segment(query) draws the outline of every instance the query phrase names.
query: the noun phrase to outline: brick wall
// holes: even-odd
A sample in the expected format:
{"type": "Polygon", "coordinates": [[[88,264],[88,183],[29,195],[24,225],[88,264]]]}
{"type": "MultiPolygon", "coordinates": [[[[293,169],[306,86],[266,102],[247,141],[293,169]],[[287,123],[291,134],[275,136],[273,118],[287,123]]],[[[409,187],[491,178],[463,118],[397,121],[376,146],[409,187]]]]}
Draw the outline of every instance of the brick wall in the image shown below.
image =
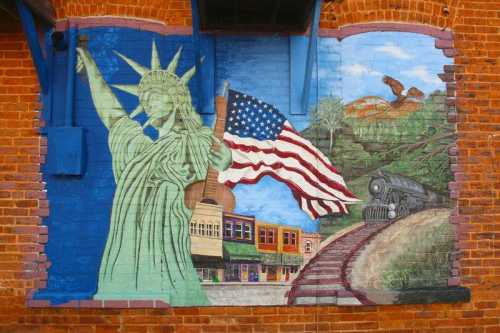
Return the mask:
{"type": "MultiPolygon", "coordinates": [[[[189,308],[163,309],[111,309],[25,308],[26,294],[39,283],[46,259],[39,255],[47,238],[46,231],[41,225],[41,217],[48,213],[39,170],[46,148],[45,140],[38,135],[38,112],[36,75],[22,34],[0,34],[0,332],[90,332],[94,333],[111,332],[323,332],[500,332],[500,241],[500,170],[497,164],[500,160],[495,154],[500,146],[500,13],[498,0],[478,1],[345,0],[329,5],[322,13],[321,28],[334,28],[350,24],[389,21],[418,23],[451,28],[455,34],[454,46],[457,51],[455,73],[458,116],[458,151],[452,162],[456,165],[459,210],[462,284],[472,289],[472,301],[466,304],[385,306],[353,308],[343,307],[189,308]]],[[[107,15],[132,16],[160,20],[172,25],[190,25],[189,1],[103,0],[58,0],[54,2],[59,19],[74,16],[107,15]]]]}

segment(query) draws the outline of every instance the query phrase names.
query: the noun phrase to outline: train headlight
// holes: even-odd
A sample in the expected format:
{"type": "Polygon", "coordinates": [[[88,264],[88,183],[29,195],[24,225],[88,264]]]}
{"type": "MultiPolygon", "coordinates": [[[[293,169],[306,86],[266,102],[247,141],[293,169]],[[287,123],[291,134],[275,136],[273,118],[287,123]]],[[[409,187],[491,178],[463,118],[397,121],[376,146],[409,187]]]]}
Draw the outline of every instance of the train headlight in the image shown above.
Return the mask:
{"type": "Polygon", "coordinates": [[[372,179],[372,180],[369,185],[369,189],[370,193],[376,197],[377,197],[383,192],[385,187],[385,183],[384,179],[378,178],[376,179],[372,179]]]}
{"type": "Polygon", "coordinates": [[[392,210],[388,212],[388,215],[389,219],[394,219],[396,216],[396,212],[393,210],[392,210]]]}
{"type": "Polygon", "coordinates": [[[390,203],[388,206],[389,210],[391,211],[395,211],[396,207],[397,206],[393,203],[390,203]]]}

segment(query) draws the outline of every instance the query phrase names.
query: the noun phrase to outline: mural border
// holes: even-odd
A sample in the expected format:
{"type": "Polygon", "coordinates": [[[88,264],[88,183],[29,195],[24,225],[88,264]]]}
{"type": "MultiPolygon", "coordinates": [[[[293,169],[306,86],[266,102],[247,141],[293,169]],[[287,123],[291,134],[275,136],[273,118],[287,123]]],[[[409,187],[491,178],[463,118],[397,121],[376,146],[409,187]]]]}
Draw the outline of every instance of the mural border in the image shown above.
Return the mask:
{"type": "MultiPolygon", "coordinates": [[[[38,239],[34,249],[39,253],[26,255],[27,268],[25,272],[26,277],[34,278],[35,282],[32,289],[28,291],[26,298],[27,306],[34,308],[56,307],[71,308],[171,308],[168,304],[161,301],[145,300],[106,301],[98,300],[73,300],[63,304],[54,305],[48,300],[32,299],[37,290],[47,287],[48,272],[47,271],[51,264],[45,252],[45,245],[48,241],[48,227],[44,225],[32,227],[32,234],[38,239]]],[[[446,57],[453,58],[457,55],[457,51],[454,47],[452,31],[446,30],[423,24],[418,24],[378,22],[346,25],[336,29],[320,28],[318,33],[319,37],[332,37],[340,40],[355,35],[368,32],[390,32],[407,32],[427,35],[435,38],[435,48],[440,49],[446,57]]],[[[114,27],[129,28],[158,33],[164,35],[192,35],[192,27],[176,26],[167,26],[164,22],[147,19],[110,16],[98,17],[73,17],[57,21],[55,31],[64,31],[72,27],[84,28],[101,27],[114,27]]],[[[448,286],[459,286],[461,282],[460,275],[460,246],[461,234],[466,228],[462,225],[468,218],[459,215],[458,200],[459,192],[465,179],[462,166],[459,164],[458,151],[456,141],[454,146],[448,150],[448,153],[453,179],[448,185],[450,197],[453,201],[453,207],[449,222],[454,225],[456,235],[452,266],[451,277],[448,281],[448,286]]],[[[455,133],[457,124],[460,120],[456,108],[456,65],[445,65],[439,77],[446,85],[446,109],[448,122],[455,125],[455,133]]],[[[44,201],[47,207],[38,215],[42,219],[49,216],[47,194],[45,190],[40,190],[40,200],[44,201]]],[[[45,163],[47,151],[46,147],[42,147],[40,164],[45,163]]]]}

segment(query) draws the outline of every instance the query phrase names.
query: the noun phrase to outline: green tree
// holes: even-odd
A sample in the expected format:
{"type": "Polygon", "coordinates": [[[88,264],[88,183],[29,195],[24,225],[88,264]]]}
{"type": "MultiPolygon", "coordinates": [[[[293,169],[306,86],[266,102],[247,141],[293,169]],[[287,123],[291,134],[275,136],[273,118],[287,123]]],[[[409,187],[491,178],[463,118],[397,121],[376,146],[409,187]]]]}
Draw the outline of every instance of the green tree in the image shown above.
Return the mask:
{"type": "Polygon", "coordinates": [[[341,98],[337,96],[330,96],[320,100],[316,107],[312,110],[311,115],[311,124],[313,127],[325,129],[329,132],[329,153],[332,152],[335,139],[335,133],[343,127],[344,111],[344,106],[343,102],[341,98]]]}

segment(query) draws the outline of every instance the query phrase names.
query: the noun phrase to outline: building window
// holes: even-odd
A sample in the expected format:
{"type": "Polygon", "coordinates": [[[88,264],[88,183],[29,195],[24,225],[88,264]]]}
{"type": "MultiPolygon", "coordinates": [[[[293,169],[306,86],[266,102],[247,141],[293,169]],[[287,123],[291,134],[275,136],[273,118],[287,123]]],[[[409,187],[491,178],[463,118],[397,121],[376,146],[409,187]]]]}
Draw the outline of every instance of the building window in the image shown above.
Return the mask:
{"type": "Polygon", "coordinates": [[[311,253],[312,251],[312,242],[310,241],[306,241],[305,244],[305,250],[304,248],[305,253],[311,253]]]}
{"type": "Polygon", "coordinates": [[[271,228],[266,230],[267,232],[267,243],[270,244],[274,244],[275,242],[275,232],[274,228],[271,228]]]}
{"type": "Polygon", "coordinates": [[[275,244],[276,242],[277,228],[259,227],[259,242],[262,244],[275,244]]]}
{"type": "Polygon", "coordinates": [[[288,232],[284,232],[284,236],[283,241],[284,245],[286,245],[290,244],[290,233],[288,232]]]}
{"type": "Polygon", "coordinates": [[[196,270],[200,281],[206,281],[215,282],[218,280],[217,277],[217,273],[216,269],[210,268],[197,268],[196,270]]]}
{"type": "Polygon", "coordinates": [[[259,228],[259,242],[264,244],[265,242],[266,244],[266,230],[263,228],[259,228]]]}
{"type": "Polygon", "coordinates": [[[214,237],[217,237],[218,239],[219,235],[219,225],[214,225],[214,237]]]}
{"type": "Polygon", "coordinates": [[[237,223],[235,226],[235,237],[239,239],[242,239],[243,237],[243,225],[241,223],[237,223]]]}
{"type": "Polygon", "coordinates": [[[294,247],[296,246],[297,242],[297,233],[293,231],[285,231],[283,234],[283,243],[284,245],[288,245],[294,247]]]}
{"type": "Polygon", "coordinates": [[[247,224],[245,224],[244,229],[244,237],[246,240],[250,240],[252,239],[251,234],[251,225],[247,224]]]}
{"type": "Polygon", "coordinates": [[[197,233],[197,229],[196,231],[197,225],[195,222],[191,222],[190,225],[190,234],[192,235],[196,235],[197,233]]]}
{"type": "Polygon", "coordinates": [[[225,224],[224,222],[224,237],[232,237],[232,223],[230,223],[226,222],[225,224]]]}
{"type": "Polygon", "coordinates": [[[208,224],[207,227],[207,235],[208,237],[212,237],[213,235],[213,226],[210,224],[208,224]]]}
{"type": "Polygon", "coordinates": [[[200,236],[205,236],[205,225],[203,224],[199,224],[198,227],[198,231],[200,236]]]}

